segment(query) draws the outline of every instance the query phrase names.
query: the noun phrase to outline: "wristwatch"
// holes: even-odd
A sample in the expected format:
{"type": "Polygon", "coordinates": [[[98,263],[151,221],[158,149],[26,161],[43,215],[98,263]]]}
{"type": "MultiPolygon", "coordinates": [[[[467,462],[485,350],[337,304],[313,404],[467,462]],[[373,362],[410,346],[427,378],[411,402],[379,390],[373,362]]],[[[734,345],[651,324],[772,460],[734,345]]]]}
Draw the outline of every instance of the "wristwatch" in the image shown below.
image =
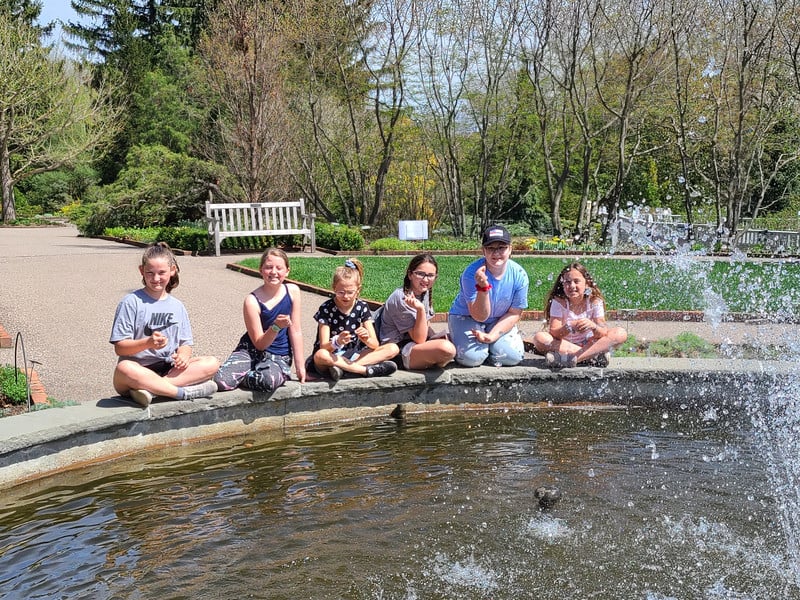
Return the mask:
{"type": "Polygon", "coordinates": [[[274,322],[271,326],[272,331],[276,332],[276,333],[280,332],[281,328],[275,323],[274,322]]]}

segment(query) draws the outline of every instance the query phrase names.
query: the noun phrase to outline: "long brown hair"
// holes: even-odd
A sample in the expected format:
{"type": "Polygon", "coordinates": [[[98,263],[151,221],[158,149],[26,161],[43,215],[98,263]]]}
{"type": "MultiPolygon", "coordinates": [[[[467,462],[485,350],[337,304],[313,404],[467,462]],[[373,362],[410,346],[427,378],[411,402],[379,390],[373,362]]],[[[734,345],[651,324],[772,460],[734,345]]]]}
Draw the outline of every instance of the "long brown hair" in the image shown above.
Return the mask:
{"type": "Polygon", "coordinates": [[[544,311],[546,320],[549,321],[551,301],[555,298],[566,300],[566,296],[563,286],[563,278],[570,270],[576,270],[582,274],[586,281],[586,290],[585,294],[593,304],[596,300],[604,301],[604,296],[597,286],[594,279],[585,266],[578,262],[572,262],[563,268],[558,275],[552,288],[545,298],[545,302],[544,311]]]}
{"type": "MultiPolygon", "coordinates": [[[[406,294],[410,292],[412,288],[411,281],[411,275],[420,265],[428,263],[432,264],[435,268],[438,276],[438,263],[431,253],[423,253],[415,256],[411,259],[404,276],[403,289],[406,294]]],[[[428,290],[428,297],[432,307],[433,304],[432,296],[433,282],[432,281],[431,286],[428,290]]]]}
{"type": "MultiPolygon", "coordinates": [[[[171,277],[166,287],[168,294],[179,285],[179,267],[175,256],[168,244],[165,242],[155,242],[146,248],[143,254],[142,261],[142,267],[146,267],[149,262],[156,259],[163,259],[167,261],[169,265],[175,267],[175,272],[171,277]]],[[[142,281],[143,285],[147,285],[143,276],[142,281]]]]}

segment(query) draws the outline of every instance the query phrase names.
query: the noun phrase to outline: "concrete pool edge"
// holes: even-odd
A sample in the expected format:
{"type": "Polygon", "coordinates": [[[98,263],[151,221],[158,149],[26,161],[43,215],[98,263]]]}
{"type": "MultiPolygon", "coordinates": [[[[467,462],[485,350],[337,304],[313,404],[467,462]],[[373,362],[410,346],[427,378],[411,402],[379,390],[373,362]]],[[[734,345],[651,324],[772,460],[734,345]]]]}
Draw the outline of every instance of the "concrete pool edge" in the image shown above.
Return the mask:
{"type": "Polygon", "coordinates": [[[584,367],[554,371],[542,367],[542,359],[535,357],[516,367],[449,368],[427,372],[399,372],[390,377],[370,379],[344,379],[339,382],[288,383],[270,396],[242,390],[215,394],[213,398],[192,402],[185,401],[157,402],[146,411],[121,398],[106,398],[97,402],[40,411],[0,419],[0,486],[7,487],[94,463],[110,460],[156,448],[240,435],[385,416],[398,404],[410,405],[411,411],[476,409],[513,405],[538,405],[582,403],[647,406],[686,409],[721,408],[740,409],[746,401],[759,398],[796,377],[798,366],[790,362],[717,359],[665,359],[615,358],[611,368],[584,367]]]}

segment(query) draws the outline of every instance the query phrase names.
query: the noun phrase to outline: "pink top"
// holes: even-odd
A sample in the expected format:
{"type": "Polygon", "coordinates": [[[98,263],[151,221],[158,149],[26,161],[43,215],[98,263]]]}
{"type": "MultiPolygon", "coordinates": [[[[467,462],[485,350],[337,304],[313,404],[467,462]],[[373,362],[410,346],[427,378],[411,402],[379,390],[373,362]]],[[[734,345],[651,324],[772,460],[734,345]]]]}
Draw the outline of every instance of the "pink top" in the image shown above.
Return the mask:
{"type": "MultiPolygon", "coordinates": [[[[559,319],[565,325],[569,324],[578,319],[587,318],[594,322],[605,317],[604,305],[603,301],[598,299],[593,302],[586,296],[582,311],[577,313],[572,311],[559,299],[555,298],[551,300],[550,311],[550,317],[559,319]]],[[[567,335],[563,339],[578,345],[585,345],[593,336],[593,331],[578,332],[576,331],[567,335]]]]}

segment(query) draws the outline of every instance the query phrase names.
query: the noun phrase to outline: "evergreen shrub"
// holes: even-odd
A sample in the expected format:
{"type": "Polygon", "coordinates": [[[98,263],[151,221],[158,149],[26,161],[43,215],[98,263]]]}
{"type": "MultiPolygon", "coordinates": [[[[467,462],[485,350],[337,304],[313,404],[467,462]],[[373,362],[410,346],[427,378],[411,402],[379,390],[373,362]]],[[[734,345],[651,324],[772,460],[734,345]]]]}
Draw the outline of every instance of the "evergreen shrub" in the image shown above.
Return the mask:
{"type": "Polygon", "coordinates": [[[315,223],[315,228],[316,242],[318,246],[331,250],[344,251],[355,251],[363,249],[365,245],[364,237],[362,232],[359,228],[343,225],[335,225],[328,223],[315,223]]]}

